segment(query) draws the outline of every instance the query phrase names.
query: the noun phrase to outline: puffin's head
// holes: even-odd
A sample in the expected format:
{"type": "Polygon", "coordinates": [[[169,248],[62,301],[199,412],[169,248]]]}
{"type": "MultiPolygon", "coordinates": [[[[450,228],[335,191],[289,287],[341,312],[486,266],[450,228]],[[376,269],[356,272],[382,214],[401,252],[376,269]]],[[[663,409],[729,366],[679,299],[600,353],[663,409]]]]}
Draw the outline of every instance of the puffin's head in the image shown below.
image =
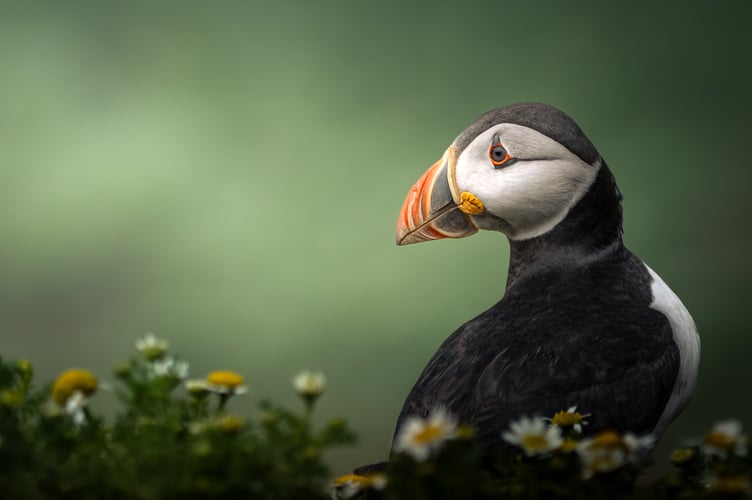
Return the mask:
{"type": "Polygon", "coordinates": [[[402,245],[442,238],[458,238],[468,236],[480,229],[501,231],[514,240],[530,239],[548,232],[563,220],[571,209],[585,194],[595,179],[602,164],[598,152],[576,123],[567,115],[554,107],[537,103],[522,103],[495,109],[482,115],[457,137],[444,153],[441,159],[425,172],[408,193],[400,214],[397,229],[397,244],[402,245]]]}

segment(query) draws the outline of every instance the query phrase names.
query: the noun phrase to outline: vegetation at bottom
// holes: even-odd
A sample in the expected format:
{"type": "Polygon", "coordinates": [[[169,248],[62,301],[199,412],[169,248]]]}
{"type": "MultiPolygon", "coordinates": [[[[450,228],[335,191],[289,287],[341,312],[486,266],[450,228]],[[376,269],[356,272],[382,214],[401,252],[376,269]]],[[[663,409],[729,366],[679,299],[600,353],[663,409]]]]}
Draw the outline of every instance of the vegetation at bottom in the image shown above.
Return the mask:
{"type": "Polygon", "coordinates": [[[257,422],[229,412],[227,402],[247,391],[241,375],[230,371],[214,371],[203,379],[187,380],[188,363],[169,354],[167,342],[149,335],[137,342],[138,354],[115,369],[116,386],[111,388],[124,405],[111,424],[91,412],[87,400],[103,387],[90,371],[73,369],[62,373],[54,383],[35,388],[33,381],[33,367],[28,361],[0,361],[0,497],[10,499],[121,499],[222,498],[287,499],[328,498],[329,471],[320,458],[324,449],[354,442],[354,435],[343,419],[335,418],[315,429],[311,419],[317,396],[323,391],[324,375],[303,371],[292,381],[304,404],[302,410],[296,413],[267,401],[261,403],[257,422]]]}
{"type": "Polygon", "coordinates": [[[314,427],[311,416],[327,382],[321,372],[300,371],[291,381],[302,401],[301,409],[295,412],[265,400],[259,403],[260,412],[254,420],[229,411],[228,402],[246,392],[242,374],[218,369],[201,379],[188,379],[188,363],[170,354],[168,343],[149,334],[135,342],[137,353],[114,370],[115,387],[108,387],[87,370],[67,369],[52,384],[35,385],[31,362],[0,359],[0,497],[11,499],[142,499],[205,498],[299,499],[351,498],[375,500],[474,499],[654,498],[658,499],[751,498],[752,463],[741,423],[734,420],[721,421],[692,444],[671,453],[672,471],[663,477],[648,479],[645,474],[654,438],[610,431],[587,434],[588,415],[573,406],[547,418],[532,416],[519,418],[500,437],[510,448],[494,457],[482,457],[473,429],[462,425],[441,407],[426,417],[413,417],[399,430],[388,466],[378,472],[332,478],[321,454],[329,448],[354,443],[354,433],[340,417],[314,427]],[[87,402],[99,390],[114,390],[123,407],[112,420],[93,414],[87,402]]]}

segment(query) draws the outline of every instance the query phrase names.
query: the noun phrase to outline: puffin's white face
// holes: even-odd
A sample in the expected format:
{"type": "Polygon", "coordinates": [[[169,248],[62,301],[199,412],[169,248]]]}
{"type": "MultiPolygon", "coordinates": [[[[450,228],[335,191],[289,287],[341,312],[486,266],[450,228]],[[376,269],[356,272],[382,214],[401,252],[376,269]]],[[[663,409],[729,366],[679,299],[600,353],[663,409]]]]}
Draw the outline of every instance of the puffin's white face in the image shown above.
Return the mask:
{"type": "Polygon", "coordinates": [[[556,226],[587,191],[597,175],[600,163],[591,166],[556,141],[533,129],[515,124],[504,123],[492,127],[480,134],[462,150],[455,162],[448,161],[448,179],[454,202],[459,203],[460,193],[471,193],[481,201],[485,209],[480,215],[468,215],[477,228],[503,230],[510,239],[528,239],[541,235],[556,226]],[[494,217],[501,220],[501,225],[494,217]]]}

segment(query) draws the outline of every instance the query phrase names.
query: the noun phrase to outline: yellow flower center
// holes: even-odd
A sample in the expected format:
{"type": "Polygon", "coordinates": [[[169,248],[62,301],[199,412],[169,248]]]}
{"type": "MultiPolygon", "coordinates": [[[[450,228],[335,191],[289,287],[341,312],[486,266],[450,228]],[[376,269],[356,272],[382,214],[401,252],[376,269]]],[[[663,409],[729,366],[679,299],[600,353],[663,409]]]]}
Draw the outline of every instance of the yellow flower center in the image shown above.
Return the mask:
{"type": "Polygon", "coordinates": [[[353,474],[348,474],[339,477],[333,480],[331,484],[335,487],[342,486],[348,483],[352,483],[360,485],[368,484],[366,483],[370,480],[366,477],[353,474]]]}
{"type": "Polygon", "coordinates": [[[580,413],[572,412],[560,411],[554,415],[551,421],[552,425],[557,425],[563,427],[571,427],[582,422],[584,417],[580,413]]]}
{"type": "Polygon", "coordinates": [[[434,441],[440,437],[446,432],[443,426],[432,424],[430,424],[425,426],[422,430],[416,433],[413,438],[416,444],[428,444],[434,441]]]}
{"type": "Polygon", "coordinates": [[[361,489],[369,488],[380,489],[385,485],[386,479],[385,475],[380,473],[376,473],[363,476],[352,474],[343,475],[333,480],[331,486],[335,488],[341,488],[347,485],[354,485],[361,489]]]}
{"type": "Polygon", "coordinates": [[[209,384],[231,388],[235,388],[242,385],[244,381],[243,377],[239,374],[235,372],[224,370],[220,371],[214,371],[207,375],[206,380],[209,384]]]}
{"type": "Polygon", "coordinates": [[[244,425],[243,421],[239,418],[235,416],[230,415],[226,415],[219,418],[216,422],[216,427],[221,430],[230,433],[236,432],[240,430],[244,425]]]}
{"type": "Polygon", "coordinates": [[[606,455],[598,456],[591,461],[589,465],[590,469],[595,472],[608,472],[617,468],[622,464],[615,455],[607,454],[606,455]]]}
{"type": "Polygon", "coordinates": [[[705,444],[714,447],[728,450],[733,448],[737,445],[737,440],[726,434],[722,432],[711,432],[705,436],[704,440],[705,444]]]}
{"type": "Polygon", "coordinates": [[[695,456],[695,451],[690,448],[684,448],[680,449],[676,449],[671,453],[670,458],[673,463],[677,465],[682,465],[687,463],[691,461],[695,456]]]}
{"type": "Polygon", "coordinates": [[[325,390],[326,379],[322,372],[301,371],[293,380],[293,384],[294,388],[299,395],[310,398],[318,396],[325,390]]]}
{"type": "Polygon", "coordinates": [[[597,449],[624,448],[626,447],[621,437],[618,433],[611,431],[604,431],[596,436],[590,444],[590,448],[597,449]]]}
{"type": "Polygon", "coordinates": [[[710,489],[716,492],[728,494],[740,494],[748,492],[750,489],[750,482],[746,478],[737,476],[727,476],[725,477],[721,477],[716,480],[710,485],[710,489]]]}
{"type": "Polygon", "coordinates": [[[574,439],[570,438],[568,438],[564,440],[559,449],[563,452],[570,452],[576,450],[578,445],[578,441],[574,439]]]}
{"type": "Polygon", "coordinates": [[[548,442],[545,435],[533,435],[526,435],[522,438],[521,443],[524,448],[531,451],[542,450],[546,449],[548,442]]]}
{"type": "Polygon", "coordinates": [[[86,370],[74,369],[63,372],[54,383],[52,389],[52,398],[54,402],[60,405],[64,405],[74,392],[79,391],[88,396],[96,391],[98,384],[97,380],[92,373],[86,370]]]}

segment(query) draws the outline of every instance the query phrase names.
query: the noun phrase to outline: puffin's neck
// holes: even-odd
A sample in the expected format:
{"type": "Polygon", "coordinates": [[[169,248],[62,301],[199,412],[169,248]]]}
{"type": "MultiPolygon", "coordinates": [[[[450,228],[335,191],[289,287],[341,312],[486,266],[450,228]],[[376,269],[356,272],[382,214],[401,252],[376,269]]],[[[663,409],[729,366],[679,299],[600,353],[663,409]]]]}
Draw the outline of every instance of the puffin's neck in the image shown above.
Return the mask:
{"type": "Polygon", "coordinates": [[[559,268],[570,268],[596,261],[623,249],[621,196],[612,174],[603,160],[596,178],[588,191],[560,223],[548,232],[540,236],[525,240],[510,240],[510,262],[506,290],[534,275],[559,268]]]}

